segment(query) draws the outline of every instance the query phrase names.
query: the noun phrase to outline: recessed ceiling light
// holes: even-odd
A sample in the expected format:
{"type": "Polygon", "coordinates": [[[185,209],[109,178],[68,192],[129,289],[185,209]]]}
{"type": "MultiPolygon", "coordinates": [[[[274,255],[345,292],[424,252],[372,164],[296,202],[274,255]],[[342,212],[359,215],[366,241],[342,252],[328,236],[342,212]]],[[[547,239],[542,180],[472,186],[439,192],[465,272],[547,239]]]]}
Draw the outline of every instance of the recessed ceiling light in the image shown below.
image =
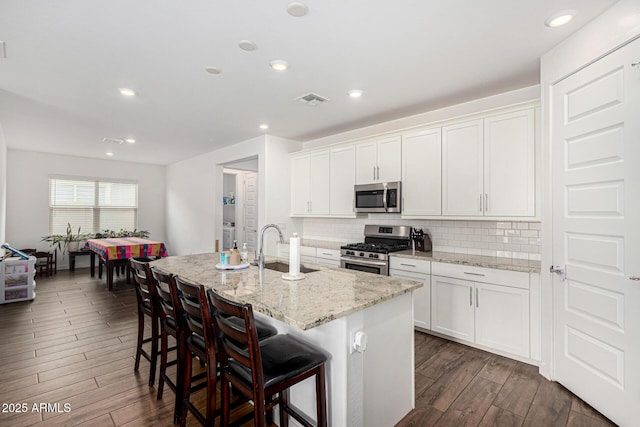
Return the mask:
{"type": "Polygon", "coordinates": [[[555,13],[548,17],[545,21],[545,25],[552,28],[561,26],[566,24],[572,20],[577,14],[577,10],[570,9],[572,10],[565,10],[559,11],[555,13]]]}
{"type": "Polygon", "coordinates": [[[269,129],[269,125],[267,124],[260,124],[259,127],[260,129],[265,130],[269,129]]]}
{"type": "Polygon", "coordinates": [[[125,141],[129,144],[133,144],[137,141],[135,139],[131,138],[126,138],[125,141]]]}
{"type": "Polygon", "coordinates": [[[362,96],[363,92],[364,91],[357,89],[353,89],[355,90],[350,90],[348,93],[351,98],[359,98],[362,96]]]}
{"type": "Polygon", "coordinates": [[[257,48],[256,44],[248,40],[241,40],[238,44],[238,45],[242,50],[249,51],[253,51],[257,49],[257,48]]]}
{"type": "Polygon", "coordinates": [[[108,156],[113,156],[113,152],[106,152],[105,154],[108,156]]]}
{"type": "Polygon", "coordinates": [[[129,88],[120,88],[118,89],[120,93],[120,94],[124,96],[131,97],[136,96],[136,92],[133,90],[129,88]]]}
{"type": "Polygon", "coordinates": [[[208,66],[204,68],[207,73],[214,74],[216,75],[221,73],[221,71],[219,68],[212,66],[208,66]]]}
{"type": "Polygon", "coordinates": [[[300,2],[291,2],[287,7],[287,11],[291,16],[296,17],[300,17],[305,16],[308,12],[308,6],[300,2]]]}
{"type": "Polygon", "coordinates": [[[287,69],[289,65],[286,61],[282,60],[272,60],[270,63],[271,68],[277,71],[282,71],[287,70],[287,69]]]}

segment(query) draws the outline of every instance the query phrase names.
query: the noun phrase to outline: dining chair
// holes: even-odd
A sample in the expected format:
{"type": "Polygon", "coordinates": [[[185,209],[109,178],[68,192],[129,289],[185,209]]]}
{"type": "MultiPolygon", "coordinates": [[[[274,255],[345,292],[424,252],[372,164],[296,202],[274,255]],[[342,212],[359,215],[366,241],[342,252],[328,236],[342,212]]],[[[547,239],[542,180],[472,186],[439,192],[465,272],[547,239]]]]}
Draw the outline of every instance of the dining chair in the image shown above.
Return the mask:
{"type": "MultiPolygon", "coordinates": [[[[200,423],[207,426],[214,424],[215,417],[222,413],[216,406],[217,379],[219,374],[217,359],[217,349],[215,344],[213,320],[204,287],[177,276],[173,276],[178,296],[184,317],[185,333],[185,356],[181,358],[183,374],[182,402],[181,407],[180,426],[186,425],[187,412],[191,412],[200,423]],[[206,411],[203,415],[190,399],[193,390],[191,386],[192,378],[188,375],[192,370],[192,363],[193,357],[197,357],[206,366],[207,379],[206,383],[207,389],[206,411]]],[[[257,333],[262,337],[268,337],[276,334],[277,330],[269,325],[261,323],[257,327],[257,333]]],[[[245,399],[236,399],[230,406],[235,407],[245,399]]],[[[230,319],[237,325],[241,323],[241,319],[230,319]]]]}
{"type": "Polygon", "coordinates": [[[131,258],[129,261],[134,278],[137,302],[138,314],[138,332],[134,371],[138,372],[141,356],[148,360],[150,364],[149,386],[154,386],[157,362],[159,353],[158,348],[159,332],[160,310],[157,298],[155,285],[148,262],[131,258]],[[144,339],[145,325],[145,317],[148,317],[151,323],[151,336],[144,339]],[[149,353],[143,348],[143,344],[151,342],[151,349],[149,353]]]}
{"type": "Polygon", "coordinates": [[[251,304],[241,304],[223,297],[212,290],[208,290],[207,294],[213,313],[221,373],[221,398],[222,412],[220,425],[225,427],[229,424],[230,404],[230,386],[254,403],[254,426],[264,427],[270,419],[273,408],[278,405],[281,426],[288,426],[288,416],[293,416],[298,422],[307,427],[314,426],[289,403],[289,388],[294,385],[308,378],[315,377],[316,391],[316,408],[317,426],[327,427],[325,376],[325,363],[327,359],[325,352],[288,334],[281,334],[259,341],[251,304]],[[236,318],[244,320],[240,328],[237,323],[229,320],[236,318]]]}

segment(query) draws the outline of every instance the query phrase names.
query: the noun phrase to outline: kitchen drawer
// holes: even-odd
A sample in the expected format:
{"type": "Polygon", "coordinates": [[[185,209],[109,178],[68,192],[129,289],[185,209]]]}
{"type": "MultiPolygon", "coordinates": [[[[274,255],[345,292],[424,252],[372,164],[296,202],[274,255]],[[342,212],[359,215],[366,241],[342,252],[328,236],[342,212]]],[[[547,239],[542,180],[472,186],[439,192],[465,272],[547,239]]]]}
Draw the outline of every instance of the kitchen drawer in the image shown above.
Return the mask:
{"type": "Polygon", "coordinates": [[[301,257],[316,257],[316,247],[302,246],[300,248],[300,253],[301,257]]]}
{"type": "Polygon", "coordinates": [[[445,263],[433,262],[431,268],[431,274],[439,276],[455,278],[478,282],[489,283],[525,289],[529,289],[529,273],[480,267],[445,263]]]}
{"type": "Polygon", "coordinates": [[[425,274],[431,274],[431,262],[426,260],[422,260],[402,257],[390,255],[389,269],[399,270],[418,273],[425,274]]]}
{"type": "Polygon", "coordinates": [[[340,250],[331,249],[317,248],[316,251],[316,256],[318,259],[322,259],[338,261],[339,263],[341,254],[340,255],[340,250]]]}

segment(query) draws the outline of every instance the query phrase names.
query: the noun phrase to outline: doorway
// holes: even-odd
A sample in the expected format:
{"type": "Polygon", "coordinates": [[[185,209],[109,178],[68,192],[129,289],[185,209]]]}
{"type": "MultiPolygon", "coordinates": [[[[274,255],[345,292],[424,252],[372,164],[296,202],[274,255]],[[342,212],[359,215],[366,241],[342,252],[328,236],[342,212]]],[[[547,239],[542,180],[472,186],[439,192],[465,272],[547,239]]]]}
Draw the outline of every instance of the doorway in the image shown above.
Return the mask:
{"type": "Polygon", "coordinates": [[[222,250],[228,250],[232,248],[235,240],[240,250],[245,242],[250,255],[255,252],[258,218],[258,157],[250,159],[246,159],[224,164],[223,172],[222,217],[222,250]]]}

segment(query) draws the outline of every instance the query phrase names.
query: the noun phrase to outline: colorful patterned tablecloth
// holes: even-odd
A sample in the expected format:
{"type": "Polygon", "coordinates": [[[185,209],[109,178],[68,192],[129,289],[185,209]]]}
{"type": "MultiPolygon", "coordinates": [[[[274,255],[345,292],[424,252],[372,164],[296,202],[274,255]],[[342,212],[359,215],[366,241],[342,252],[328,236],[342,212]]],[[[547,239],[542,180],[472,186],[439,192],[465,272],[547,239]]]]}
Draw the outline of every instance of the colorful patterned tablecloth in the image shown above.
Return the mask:
{"type": "Polygon", "coordinates": [[[164,243],[133,237],[127,237],[125,238],[115,238],[93,239],[88,240],[85,247],[91,250],[100,256],[105,261],[120,259],[128,259],[134,257],[150,257],[154,256],[167,257],[167,252],[164,243]]]}

